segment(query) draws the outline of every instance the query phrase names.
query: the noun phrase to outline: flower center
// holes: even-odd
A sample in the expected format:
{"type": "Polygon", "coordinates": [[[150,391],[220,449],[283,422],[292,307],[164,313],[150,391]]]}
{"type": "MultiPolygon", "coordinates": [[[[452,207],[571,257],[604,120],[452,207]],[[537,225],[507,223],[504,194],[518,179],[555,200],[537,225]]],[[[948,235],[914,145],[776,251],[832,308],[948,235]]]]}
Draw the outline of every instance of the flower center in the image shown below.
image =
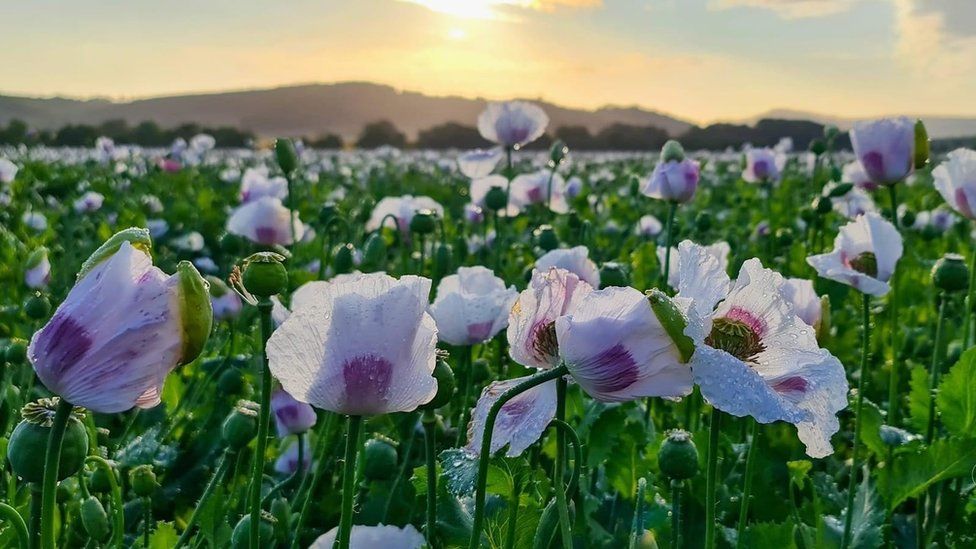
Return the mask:
{"type": "Polygon", "coordinates": [[[756,356],[766,349],[758,333],[752,329],[749,325],[742,321],[729,318],[719,318],[714,321],[711,331],[704,342],[711,347],[725,351],[744,362],[755,362],[756,356]]]}
{"type": "Polygon", "coordinates": [[[870,252],[865,252],[850,260],[849,263],[851,268],[856,271],[871,277],[877,277],[878,272],[877,263],[877,259],[874,253],[870,252]]]}
{"type": "Polygon", "coordinates": [[[554,322],[539,323],[535,328],[532,339],[532,347],[535,357],[542,362],[550,362],[553,358],[558,356],[559,350],[554,322]]]}

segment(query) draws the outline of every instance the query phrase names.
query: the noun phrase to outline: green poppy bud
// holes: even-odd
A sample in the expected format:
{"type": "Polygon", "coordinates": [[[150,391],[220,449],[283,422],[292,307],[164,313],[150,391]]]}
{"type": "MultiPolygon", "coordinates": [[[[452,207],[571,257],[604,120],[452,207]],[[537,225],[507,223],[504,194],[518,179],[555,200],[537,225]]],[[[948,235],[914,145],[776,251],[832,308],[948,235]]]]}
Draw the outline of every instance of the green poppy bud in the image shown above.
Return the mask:
{"type": "Polygon", "coordinates": [[[51,308],[50,300],[45,296],[39,293],[37,293],[26,300],[24,304],[24,311],[28,318],[39,320],[46,318],[50,314],[51,308]]]}
{"type": "Polygon", "coordinates": [[[364,254],[363,259],[365,264],[374,267],[381,266],[385,264],[387,257],[387,245],[385,239],[378,231],[371,234],[367,239],[364,245],[364,254]]]}
{"type": "Polygon", "coordinates": [[[671,161],[680,162],[684,160],[686,156],[682,146],[677,140],[668,140],[662,148],[660,155],[661,162],[667,162],[671,161]]]}
{"type": "Polygon", "coordinates": [[[270,508],[270,514],[275,518],[276,524],[276,537],[281,541],[286,540],[291,531],[291,511],[289,501],[282,497],[277,497],[272,502],[270,508]]]}
{"type": "Polygon", "coordinates": [[[219,375],[217,385],[219,394],[232,395],[237,395],[243,392],[245,386],[242,372],[236,368],[229,368],[219,375]]]}
{"type": "Polygon", "coordinates": [[[437,409],[449,403],[452,399],[455,391],[456,383],[455,377],[453,371],[447,362],[439,357],[436,363],[433,376],[437,382],[437,393],[431,401],[420,407],[423,409],[437,409]]]}
{"type": "Polygon", "coordinates": [[[815,210],[811,207],[807,206],[802,206],[799,211],[799,215],[802,220],[808,224],[813,223],[816,219],[816,214],[815,210]]]}
{"type": "Polygon", "coordinates": [[[812,203],[812,207],[817,214],[821,215],[825,215],[832,211],[832,201],[830,197],[826,196],[819,196],[814,199],[812,203]]]}
{"type": "Polygon", "coordinates": [[[364,446],[364,475],[366,479],[373,480],[387,480],[392,478],[396,474],[398,458],[396,448],[386,439],[377,437],[367,441],[364,446]]]}
{"type": "Polygon", "coordinates": [[[569,152],[569,149],[563,141],[559,139],[555,140],[550,148],[550,166],[553,167],[560,165],[563,161],[569,152]]]}
{"type": "Polygon", "coordinates": [[[575,210],[570,212],[567,220],[569,228],[575,231],[580,229],[582,226],[582,221],[578,213],[575,210]]]}
{"type": "Polygon", "coordinates": [[[433,232],[436,226],[436,215],[434,211],[427,209],[424,209],[416,211],[410,222],[409,227],[411,233],[418,234],[428,234],[433,232]]]}
{"type": "Polygon", "coordinates": [[[179,364],[186,364],[193,361],[202,352],[211,332],[213,320],[212,307],[209,290],[209,284],[189,261],[181,261],[177,267],[180,307],[183,335],[183,351],[179,364]]]}
{"type": "Polygon", "coordinates": [[[826,152],[827,148],[826,142],[822,139],[812,139],[809,145],[809,151],[818,156],[822,155],[826,152]]]}
{"type": "MultiPolygon", "coordinates": [[[[23,420],[14,430],[8,443],[7,456],[13,471],[27,482],[42,482],[44,473],[44,459],[39,458],[46,454],[47,443],[55,415],[60,399],[56,397],[38,400],[25,405],[22,411],[23,420]]],[[[57,481],[63,480],[77,473],[81,468],[88,453],[89,445],[87,432],[81,420],[83,413],[80,408],[75,408],[69,416],[64,435],[57,481]]]]}
{"type": "Polygon", "coordinates": [[[80,505],[79,510],[81,521],[86,533],[93,539],[97,541],[102,542],[106,540],[110,532],[108,517],[104,507],[100,501],[93,495],[83,499],[80,505]]]}
{"type": "Polygon", "coordinates": [[[600,280],[602,288],[611,287],[625,287],[629,285],[629,277],[624,266],[616,262],[605,262],[600,269],[600,280]]]}
{"type": "Polygon", "coordinates": [[[111,483],[109,477],[109,473],[104,467],[99,467],[94,469],[88,481],[88,487],[92,492],[99,493],[109,493],[111,489],[111,483]]]}
{"type": "Polygon", "coordinates": [[[129,481],[134,493],[140,497],[148,497],[153,495],[158,487],[157,479],[151,465],[146,464],[135,467],[129,471],[129,481]]]}
{"type": "Polygon", "coordinates": [[[294,145],[290,139],[284,138],[280,138],[276,140],[274,145],[276,161],[284,174],[291,174],[298,166],[299,160],[294,145]]]}
{"type": "Polygon", "coordinates": [[[927,130],[922,120],[918,119],[915,124],[915,148],[914,165],[915,169],[922,169],[927,165],[930,155],[930,142],[927,130]]]}
{"type": "Polygon", "coordinates": [[[219,244],[221,250],[228,254],[235,255],[242,251],[244,243],[242,237],[231,233],[225,233],[220,237],[219,244]]]}
{"type": "Polygon", "coordinates": [[[434,256],[434,273],[435,277],[440,278],[444,277],[451,269],[453,252],[451,244],[441,242],[436,248],[434,256]]]}
{"type": "Polygon", "coordinates": [[[258,405],[254,402],[242,400],[235,407],[225,420],[222,426],[222,438],[231,450],[237,451],[247,446],[257,433],[258,427],[258,405]]]}
{"type": "Polygon", "coordinates": [[[507,202],[506,190],[500,187],[493,187],[485,194],[485,205],[489,210],[496,211],[501,210],[506,208],[507,202]]]}
{"type": "Polygon", "coordinates": [[[969,270],[963,257],[957,254],[946,254],[936,262],[932,269],[932,278],[936,288],[948,293],[959,292],[968,289],[969,281],[969,270]]]}
{"type": "Polygon", "coordinates": [[[713,227],[714,223],[714,219],[713,215],[709,212],[705,211],[701,211],[696,215],[695,219],[695,223],[696,229],[700,232],[704,232],[708,230],[713,227]]]}
{"type": "Polygon", "coordinates": [[[251,255],[244,260],[243,277],[243,284],[246,290],[257,297],[270,297],[284,291],[288,284],[288,274],[283,264],[284,256],[271,252],[262,252],[251,255]]]}
{"type": "Polygon", "coordinates": [[[793,231],[789,228],[781,228],[776,231],[775,235],[776,241],[780,247],[789,247],[792,243],[794,239],[793,231]]]}
{"type": "Polygon", "coordinates": [[[15,365],[25,364],[28,344],[24,339],[16,338],[8,342],[5,353],[5,358],[8,363],[15,365]]]}
{"type": "Polygon", "coordinates": [[[900,217],[900,224],[904,227],[910,227],[914,225],[916,221],[917,217],[916,213],[911,209],[906,207],[902,209],[900,217]]]}
{"type": "Polygon", "coordinates": [[[658,453],[658,462],[660,470],[669,478],[677,480],[684,480],[692,478],[698,473],[699,465],[697,448],[692,440],[691,434],[683,430],[676,430],[669,432],[658,453]]]}
{"type": "MultiPolygon", "coordinates": [[[[250,546],[251,516],[249,512],[243,516],[237,524],[234,529],[231,536],[231,547],[234,549],[246,549],[250,546]]],[[[276,520],[272,515],[264,511],[260,513],[259,535],[259,547],[273,547],[275,534],[276,520]]]]}
{"type": "Polygon", "coordinates": [[[351,272],[354,265],[353,255],[354,257],[355,247],[351,244],[347,243],[345,244],[341,244],[334,249],[333,256],[332,267],[333,267],[335,274],[342,274],[351,272]]]}
{"type": "Polygon", "coordinates": [[[491,374],[488,360],[484,358],[475,359],[471,364],[471,372],[473,380],[477,383],[483,383],[487,381],[491,374]]]}
{"type": "Polygon", "coordinates": [[[532,232],[537,246],[547,252],[558,248],[560,244],[559,239],[554,229],[551,225],[545,224],[538,227],[532,232]]]}

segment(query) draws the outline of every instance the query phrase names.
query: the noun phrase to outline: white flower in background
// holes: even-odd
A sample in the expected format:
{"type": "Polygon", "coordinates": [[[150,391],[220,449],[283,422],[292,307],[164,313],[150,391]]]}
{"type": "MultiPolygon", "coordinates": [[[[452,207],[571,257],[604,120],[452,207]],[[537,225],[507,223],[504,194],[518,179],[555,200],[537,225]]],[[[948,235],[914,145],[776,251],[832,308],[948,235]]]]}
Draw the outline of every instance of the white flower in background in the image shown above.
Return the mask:
{"type": "Polygon", "coordinates": [[[194,266],[198,268],[200,271],[208,273],[215,273],[219,271],[219,267],[212,258],[205,256],[203,257],[199,257],[193,260],[194,266]]]}
{"type": "Polygon", "coordinates": [[[227,231],[244,237],[256,243],[264,245],[290,245],[294,242],[293,233],[295,238],[299,239],[303,236],[304,226],[297,217],[292,224],[291,220],[291,213],[277,198],[265,197],[242,205],[232,213],[227,223],[227,231]]]}
{"type": "Polygon", "coordinates": [[[699,162],[686,158],[681,160],[673,160],[661,161],[657,163],[651,175],[643,184],[640,189],[641,193],[648,197],[675,203],[686,203],[692,200],[698,187],[700,173],[699,162]]]}
{"type": "Polygon", "coordinates": [[[842,169],[842,175],[841,180],[845,183],[850,183],[861,189],[868,191],[872,191],[878,189],[878,184],[871,180],[859,161],[853,161],[844,165],[842,169]]]}
{"type": "Polygon", "coordinates": [[[25,263],[24,280],[26,285],[32,289],[40,289],[46,287],[50,281],[51,265],[49,261],[47,248],[41,247],[32,252],[25,263]]]}
{"type": "MultiPolygon", "coordinates": [[[[730,245],[724,241],[719,241],[702,248],[708,253],[715,258],[723,272],[727,272],[729,263],[730,245]]],[[[670,266],[668,276],[668,285],[675,289],[679,288],[682,270],[680,265],[681,259],[681,255],[676,247],[670,248],[670,266]]],[[[666,248],[659,246],[656,249],[657,258],[663,274],[664,267],[666,248]]]]}
{"type": "Polygon", "coordinates": [[[146,224],[147,228],[150,232],[150,236],[154,239],[160,238],[168,233],[169,229],[168,222],[164,219],[147,219],[146,224]]]}
{"type": "Polygon", "coordinates": [[[803,322],[815,329],[819,328],[822,318],[822,303],[814,288],[813,282],[807,279],[793,278],[785,278],[782,290],[783,295],[794,306],[794,311],[803,322]]]}
{"type": "Polygon", "coordinates": [[[100,163],[106,164],[114,160],[116,153],[116,146],[114,142],[110,137],[102,136],[95,140],[94,148],[96,156],[100,163]]]}
{"type": "Polygon", "coordinates": [[[842,227],[834,242],[834,249],[829,253],[807,257],[807,262],[817,271],[819,276],[846,284],[866,294],[877,296],[885,295],[890,289],[888,282],[903,251],[902,238],[895,227],[876,213],[867,213],[842,227]]]}
{"type": "Polygon", "coordinates": [[[261,168],[248,168],[244,173],[241,179],[241,185],[240,196],[241,202],[246,204],[252,202],[268,197],[276,198],[283,201],[288,195],[288,189],[287,180],[283,177],[279,176],[275,177],[269,177],[266,167],[261,168]]]}
{"type": "Polygon", "coordinates": [[[288,440],[284,449],[275,461],[274,468],[276,472],[287,475],[293,474],[301,467],[306,472],[310,469],[312,462],[312,453],[309,448],[308,441],[308,436],[303,434],[305,448],[300,464],[299,462],[298,441],[293,438],[288,440]]]}
{"type": "Polygon", "coordinates": [[[216,144],[216,141],[214,137],[208,134],[201,133],[192,137],[189,143],[189,148],[198,154],[202,154],[215,148],[216,144]]]}
{"type": "MultiPolygon", "coordinates": [[[[484,177],[472,180],[470,186],[470,196],[473,203],[485,210],[489,210],[485,201],[488,194],[493,188],[497,188],[504,192],[508,191],[509,183],[507,179],[500,175],[491,175],[484,177]]],[[[513,189],[509,197],[508,205],[504,212],[500,212],[505,216],[512,217],[519,214],[521,210],[521,205],[513,189]]]]}
{"type": "MultiPolygon", "coordinates": [[[[422,534],[409,524],[402,528],[396,526],[379,524],[375,526],[353,525],[351,530],[350,543],[350,549],[419,549],[427,544],[422,534]]],[[[338,525],[314,541],[308,549],[333,549],[338,535],[338,525]]]]}
{"type": "Polygon", "coordinates": [[[92,191],[88,191],[79,198],[74,201],[73,206],[74,211],[78,213],[87,213],[96,211],[102,208],[104,197],[102,194],[92,191]]]}
{"type": "Polygon", "coordinates": [[[753,258],[745,262],[736,281],[732,283],[716,259],[703,248],[689,241],[679,244],[681,271],[681,286],[675,301],[687,316],[688,324],[684,333],[693,340],[696,348],[691,360],[694,378],[706,400],[721,411],[740,417],[749,415],[761,423],[784,421],[794,424],[809,456],[819,458],[833,453],[830,437],[840,429],[836,414],[847,406],[848,386],[843,366],[833,355],[818,346],[813,329],[800,319],[783,293],[783,278],[753,258]]]}
{"type": "Polygon", "coordinates": [[[541,204],[546,205],[548,200],[550,210],[556,213],[567,213],[569,209],[565,194],[565,182],[560,174],[547,170],[540,170],[535,172],[516,176],[511,183],[511,189],[512,199],[521,205],[541,204]]]}
{"type": "Polygon", "coordinates": [[[933,170],[934,185],[948,205],[961,215],[971,220],[976,219],[976,151],[968,149],[956,149],[948,154],[947,159],[933,170]]]}
{"type": "Polygon", "coordinates": [[[654,237],[661,233],[663,225],[659,219],[652,215],[646,214],[639,219],[636,229],[636,233],[641,236],[648,237],[654,237]]]}
{"type": "Polygon", "coordinates": [[[28,211],[23,214],[22,221],[28,227],[37,232],[42,232],[46,230],[48,226],[47,218],[41,213],[33,211],[28,211]]]}
{"type": "Polygon", "coordinates": [[[854,153],[870,179],[875,183],[881,185],[892,185],[907,178],[912,172],[914,167],[915,137],[915,122],[905,117],[856,122],[850,133],[854,153]]]}
{"type": "Polygon", "coordinates": [[[13,182],[19,169],[17,165],[5,158],[0,158],[0,183],[7,184],[13,182]]]}
{"type": "Polygon", "coordinates": [[[533,270],[545,272],[552,268],[566,269],[594,288],[598,288],[600,284],[600,275],[598,266],[588,257],[589,252],[586,246],[578,246],[568,249],[562,248],[551,250],[537,260],[533,270]]]}
{"type": "Polygon", "coordinates": [[[781,177],[787,159],[785,155],[768,148],[752,148],[746,151],[746,166],[742,174],[742,178],[746,181],[752,183],[773,183],[778,182],[781,177]]]}
{"type": "MultiPolygon", "coordinates": [[[[854,219],[858,216],[870,212],[876,212],[877,208],[869,193],[860,187],[854,186],[850,191],[841,196],[831,198],[831,204],[834,211],[849,219],[854,219]]],[[[824,185],[823,194],[827,195],[839,186],[836,182],[831,182],[824,185]]]]}
{"type": "Polygon", "coordinates": [[[406,195],[398,197],[386,197],[380,200],[373,209],[371,216],[366,225],[366,231],[374,231],[380,228],[387,216],[391,216],[396,220],[397,228],[404,234],[409,234],[410,222],[419,210],[430,210],[442,218],[444,214],[444,207],[428,196],[416,196],[406,195]]]}
{"type": "Polygon", "coordinates": [[[461,154],[458,158],[458,166],[462,174],[471,179],[477,179],[485,177],[491,174],[504,156],[504,152],[498,148],[486,149],[488,150],[478,149],[461,154]]]}
{"type": "Polygon", "coordinates": [[[509,313],[519,294],[513,285],[506,288],[503,280],[495,276],[491,270],[481,266],[459,268],[457,274],[445,277],[438,286],[436,298],[429,311],[438,326],[438,336],[441,341],[454,345],[472,345],[490,340],[501,330],[508,325],[509,313]]]}
{"type": "Polygon", "coordinates": [[[564,194],[567,199],[571,200],[577,197],[582,192],[583,182],[581,178],[577,176],[573,176],[567,180],[564,191],[564,194]]]}
{"type": "Polygon", "coordinates": [[[178,250],[190,252],[197,252],[203,249],[205,242],[204,237],[198,232],[192,231],[171,240],[170,245],[178,250]]]}
{"type": "Polygon", "coordinates": [[[478,119],[478,128],[481,135],[487,140],[505,147],[518,149],[542,136],[549,122],[549,118],[541,108],[531,103],[519,101],[489,103],[478,119]]]}

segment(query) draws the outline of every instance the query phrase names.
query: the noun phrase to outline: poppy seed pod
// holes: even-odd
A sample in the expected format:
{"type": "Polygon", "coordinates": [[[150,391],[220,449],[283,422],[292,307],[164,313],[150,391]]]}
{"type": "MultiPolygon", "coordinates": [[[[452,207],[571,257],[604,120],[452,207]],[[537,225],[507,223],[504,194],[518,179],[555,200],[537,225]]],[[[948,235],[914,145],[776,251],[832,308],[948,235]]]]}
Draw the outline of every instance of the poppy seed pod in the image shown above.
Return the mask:
{"type": "Polygon", "coordinates": [[[660,155],[661,162],[667,162],[671,161],[680,162],[685,159],[685,152],[681,144],[675,140],[668,140],[662,148],[660,155]]]}
{"type": "Polygon", "coordinates": [[[547,252],[555,249],[559,247],[559,239],[555,231],[551,225],[545,224],[547,225],[541,225],[534,230],[533,233],[537,246],[547,252]]]}
{"type": "Polygon", "coordinates": [[[133,468],[129,472],[129,481],[134,493],[140,497],[148,497],[152,495],[159,486],[154,472],[151,465],[147,464],[143,464],[133,468]]]}
{"type": "Polygon", "coordinates": [[[562,163],[569,152],[569,149],[561,139],[555,140],[550,148],[550,166],[554,167],[559,165],[562,163]]]}
{"type": "Polygon", "coordinates": [[[45,296],[37,293],[26,300],[24,306],[24,312],[27,317],[36,320],[40,320],[45,318],[50,314],[51,308],[50,300],[45,296]]]}
{"type": "Polygon", "coordinates": [[[946,254],[936,262],[931,271],[932,279],[935,286],[940,290],[949,293],[964,291],[968,288],[969,281],[969,270],[962,256],[955,254],[946,254]]]}
{"type": "Polygon", "coordinates": [[[434,272],[435,278],[441,278],[450,270],[452,262],[453,250],[451,245],[443,242],[436,247],[434,258],[434,272]]]}
{"type": "Polygon", "coordinates": [[[363,473],[366,479],[373,480],[386,480],[391,478],[396,474],[398,457],[396,448],[387,440],[383,438],[373,438],[365,442],[364,449],[364,469],[363,473]]]}
{"type": "Polygon", "coordinates": [[[675,430],[668,433],[658,453],[658,462],[660,470],[668,477],[675,480],[686,480],[692,478],[697,474],[699,469],[698,452],[689,432],[682,430],[675,430]]]}
{"type": "Polygon", "coordinates": [[[284,174],[291,174],[298,166],[298,157],[293,143],[290,139],[284,138],[280,138],[275,141],[275,156],[278,164],[284,174]]]}
{"type": "Polygon", "coordinates": [[[600,273],[601,287],[623,287],[627,286],[629,282],[629,278],[623,265],[617,262],[605,262],[600,269],[600,273]]]}
{"type": "Polygon", "coordinates": [[[23,364],[26,359],[27,351],[27,342],[22,339],[16,338],[8,342],[4,355],[5,360],[14,365],[23,364]]]}
{"type": "Polygon", "coordinates": [[[262,252],[251,255],[244,260],[243,275],[243,283],[246,290],[257,297],[268,297],[279,294],[287,288],[288,280],[288,274],[282,262],[285,258],[282,255],[270,252],[262,252]]]}
{"type": "Polygon", "coordinates": [[[236,451],[245,447],[256,436],[258,424],[258,407],[255,402],[241,400],[223,422],[221,432],[224,441],[230,449],[236,451]]]}
{"type": "Polygon", "coordinates": [[[500,187],[491,187],[485,196],[484,204],[489,210],[496,211],[506,208],[507,198],[507,194],[505,189],[500,187]]]}
{"type": "Polygon", "coordinates": [[[353,269],[355,247],[349,243],[338,245],[334,250],[332,266],[336,274],[344,274],[349,272],[353,269]]]}
{"type": "Polygon", "coordinates": [[[428,234],[433,232],[436,226],[436,216],[435,212],[429,209],[421,209],[416,212],[409,224],[410,233],[421,234],[428,234]]]}
{"type": "MultiPolygon", "coordinates": [[[[45,455],[56,410],[59,404],[59,398],[48,398],[29,403],[22,410],[23,419],[11,434],[7,449],[8,460],[14,473],[28,482],[39,483],[43,481],[44,471],[44,460],[37,457],[45,455]]],[[[88,434],[82,422],[83,412],[80,408],[75,408],[69,416],[63,440],[57,481],[63,480],[73,475],[82,467],[89,448],[88,434]]]]}
{"type": "MultiPolygon", "coordinates": [[[[245,549],[251,546],[249,544],[251,528],[251,514],[245,514],[237,524],[234,529],[231,536],[231,547],[234,549],[245,549]]],[[[268,512],[262,511],[260,515],[259,534],[259,547],[270,547],[274,546],[275,529],[277,522],[275,518],[268,512]]]]}
{"type": "Polygon", "coordinates": [[[363,260],[366,265],[373,266],[380,266],[385,262],[387,254],[387,245],[382,235],[378,232],[373,232],[367,239],[364,245],[364,253],[363,260]]]}

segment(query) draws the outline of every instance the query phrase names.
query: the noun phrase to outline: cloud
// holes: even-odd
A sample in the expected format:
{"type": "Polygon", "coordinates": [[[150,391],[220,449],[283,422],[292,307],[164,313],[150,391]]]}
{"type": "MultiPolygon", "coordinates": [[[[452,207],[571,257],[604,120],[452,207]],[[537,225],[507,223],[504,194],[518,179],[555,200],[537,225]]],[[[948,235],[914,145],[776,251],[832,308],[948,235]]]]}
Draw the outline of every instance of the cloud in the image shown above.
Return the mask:
{"type": "Polygon", "coordinates": [[[709,6],[718,9],[728,9],[742,7],[763,8],[775,12],[778,16],[789,19],[820,17],[846,12],[852,8],[856,0],[714,0],[709,6]]]}
{"type": "Polygon", "coordinates": [[[957,85],[959,77],[968,78],[976,68],[976,6],[969,0],[908,0],[895,0],[895,17],[898,34],[897,49],[898,59],[918,73],[931,77],[933,85],[957,85]]]}
{"type": "Polygon", "coordinates": [[[573,9],[594,8],[603,6],[603,0],[398,0],[398,1],[422,6],[432,11],[462,18],[477,19],[512,19],[513,12],[525,11],[553,12],[559,9],[573,9]]]}

